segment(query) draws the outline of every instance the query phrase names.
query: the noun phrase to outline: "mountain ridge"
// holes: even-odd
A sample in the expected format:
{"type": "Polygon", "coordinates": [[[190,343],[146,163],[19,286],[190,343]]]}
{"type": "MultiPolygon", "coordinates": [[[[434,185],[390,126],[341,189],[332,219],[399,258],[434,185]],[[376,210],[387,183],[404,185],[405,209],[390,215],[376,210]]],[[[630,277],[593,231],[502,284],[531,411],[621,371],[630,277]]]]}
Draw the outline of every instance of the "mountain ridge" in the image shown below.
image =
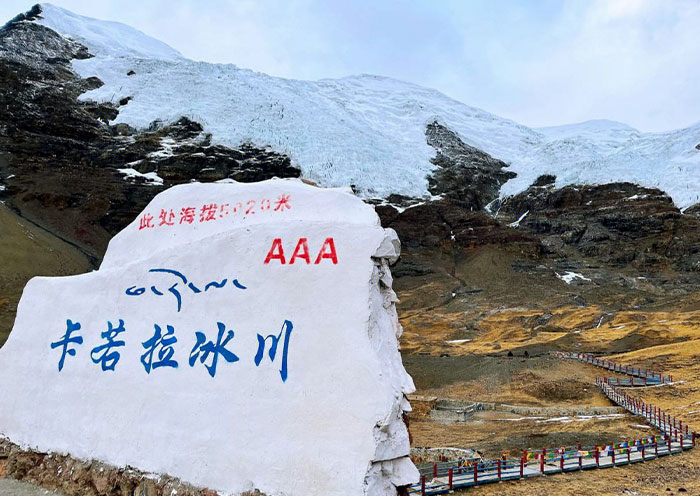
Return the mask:
{"type": "Polygon", "coordinates": [[[678,206],[686,207],[700,201],[700,151],[694,148],[700,140],[700,125],[659,133],[630,132],[619,137],[619,127],[614,128],[615,133],[592,130],[584,123],[533,129],[449,98],[437,91],[383,76],[364,75],[314,81],[285,80],[230,65],[196,62],[177,55],[160,56],[166,45],[124,25],[122,30],[106,29],[96,20],[86,18],[44,3],[42,25],[53,26],[86,45],[94,57],[73,61],[73,69],[83,77],[97,76],[105,85],[81,95],[80,100],[115,104],[130,97],[128,104],[121,107],[114,121],[145,130],[153,121],[173,122],[183,116],[202,123],[217,144],[236,147],[247,140],[288,155],[306,178],[328,186],[354,185],[364,198],[385,197],[394,194],[430,199],[428,176],[437,170],[431,162],[434,152],[424,139],[425,127],[436,120],[457,134],[463,142],[509,164],[516,176],[501,186],[501,197],[523,192],[541,174],[557,175],[557,186],[627,181],[668,191],[678,206]],[[106,50],[104,32],[120,33],[121,43],[132,48],[120,52],[118,43],[106,50]],[[162,101],[170,102],[164,110],[162,101]]]}

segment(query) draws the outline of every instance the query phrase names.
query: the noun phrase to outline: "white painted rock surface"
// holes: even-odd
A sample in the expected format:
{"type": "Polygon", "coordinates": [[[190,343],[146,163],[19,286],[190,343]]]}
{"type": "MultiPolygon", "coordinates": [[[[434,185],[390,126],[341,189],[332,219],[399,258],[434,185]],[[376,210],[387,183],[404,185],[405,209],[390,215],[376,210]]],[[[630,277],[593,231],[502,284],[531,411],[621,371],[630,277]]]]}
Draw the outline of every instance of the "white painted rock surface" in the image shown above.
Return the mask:
{"type": "Polygon", "coordinates": [[[348,189],[318,189],[295,180],[273,180],[254,184],[191,184],[172,188],[158,195],[138,218],[111,241],[100,270],[79,276],[31,279],[24,291],[11,337],[0,351],[0,435],[24,446],[169,475],[231,495],[256,488],[269,495],[396,495],[396,486],[415,482],[419,475],[410,460],[408,434],[400,415],[410,408],[404,396],[415,389],[403,367],[398,349],[400,331],[387,261],[398,255],[395,233],[382,229],[373,208],[352,195],[348,189]]]}

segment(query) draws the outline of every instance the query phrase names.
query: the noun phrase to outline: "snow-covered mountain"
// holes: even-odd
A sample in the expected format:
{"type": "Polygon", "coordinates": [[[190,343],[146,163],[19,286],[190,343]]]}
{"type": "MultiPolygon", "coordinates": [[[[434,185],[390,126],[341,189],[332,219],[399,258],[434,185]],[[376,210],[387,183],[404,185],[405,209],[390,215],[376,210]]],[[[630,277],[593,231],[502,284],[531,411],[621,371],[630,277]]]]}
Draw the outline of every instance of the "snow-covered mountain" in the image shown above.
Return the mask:
{"type": "Polygon", "coordinates": [[[629,181],[667,191],[681,208],[700,201],[700,122],[688,128],[661,133],[642,133],[619,122],[591,121],[571,125],[533,129],[454,100],[437,91],[385,77],[366,75],[316,81],[301,81],[278,78],[229,65],[213,64],[189,60],[167,45],[125,25],[83,17],[49,4],[43,4],[40,23],[87,46],[93,58],[73,61],[74,70],[84,77],[96,76],[106,84],[82,95],[82,99],[116,103],[128,96],[132,99],[120,109],[115,122],[146,129],[155,120],[174,121],[183,115],[203,124],[215,143],[235,147],[244,142],[266,145],[290,156],[306,177],[327,186],[354,185],[364,197],[384,197],[393,193],[416,197],[429,197],[427,176],[437,167],[430,162],[436,151],[426,143],[426,126],[435,120],[456,133],[464,142],[510,164],[510,170],[518,175],[502,186],[501,195],[514,194],[527,188],[539,175],[547,173],[557,175],[557,186],[629,181]]]}

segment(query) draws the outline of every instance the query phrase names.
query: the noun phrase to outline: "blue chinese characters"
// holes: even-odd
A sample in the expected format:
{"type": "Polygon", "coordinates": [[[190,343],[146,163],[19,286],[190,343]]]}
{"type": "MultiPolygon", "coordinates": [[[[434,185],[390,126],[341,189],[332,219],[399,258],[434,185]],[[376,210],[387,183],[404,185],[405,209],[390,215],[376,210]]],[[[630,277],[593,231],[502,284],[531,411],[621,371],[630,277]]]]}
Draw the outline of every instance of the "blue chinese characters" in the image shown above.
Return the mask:
{"type": "Polygon", "coordinates": [[[141,345],[146,351],[141,357],[141,362],[144,367],[146,372],[150,374],[151,370],[163,367],[167,367],[178,368],[178,362],[173,359],[174,351],[173,345],[177,342],[173,326],[169,325],[166,326],[166,333],[162,335],[162,330],[160,326],[155,323],[155,334],[141,345]],[[158,350],[157,358],[154,363],[154,352],[158,350]]]}
{"type": "Polygon", "coordinates": [[[271,341],[271,345],[268,354],[270,360],[274,362],[277,353],[278,345],[283,333],[284,333],[284,340],[282,348],[282,354],[280,370],[280,374],[283,382],[286,382],[288,373],[287,368],[287,361],[289,341],[290,336],[293,329],[293,325],[291,321],[285,320],[278,335],[269,335],[265,337],[259,334],[257,335],[258,343],[258,349],[254,361],[255,365],[259,366],[263,358],[266,343],[269,338],[271,341]]]}
{"type": "MultiPolygon", "coordinates": [[[[195,343],[191,349],[188,362],[193,369],[199,361],[213,379],[216,375],[220,357],[229,364],[239,362],[239,357],[233,350],[234,330],[228,330],[225,323],[218,321],[216,339],[209,339],[203,331],[194,331],[195,343]]],[[[174,325],[165,325],[165,333],[159,324],[154,324],[154,333],[146,340],[140,343],[144,351],[140,356],[140,362],[147,374],[161,367],[177,369],[179,364],[175,357],[177,341],[174,325]]],[[[279,371],[282,381],[286,383],[288,376],[288,357],[290,341],[293,325],[291,321],[285,319],[279,333],[267,335],[257,334],[257,350],[252,361],[257,368],[261,365],[266,351],[270,362],[279,364],[279,371]]],[[[115,371],[121,357],[120,350],[128,344],[120,337],[126,330],[124,319],[118,319],[118,325],[114,325],[112,321],[107,321],[107,329],[99,334],[104,341],[90,351],[90,357],[93,363],[99,365],[102,371],[115,371]]],[[[77,334],[81,329],[81,324],[68,319],[66,323],[66,332],[56,341],[49,344],[51,349],[59,348],[61,352],[58,364],[59,373],[64,368],[66,356],[76,356],[78,347],[83,344],[83,336],[77,334]]]]}
{"type": "Polygon", "coordinates": [[[124,326],[124,321],[120,318],[118,328],[113,328],[113,323],[108,321],[108,329],[101,333],[102,338],[108,340],[105,344],[95,347],[91,352],[92,361],[96,364],[100,364],[103,372],[109,370],[114,371],[117,363],[120,358],[120,353],[114,349],[125,346],[125,341],[119,340],[115,340],[117,336],[125,331],[124,326]]]}
{"type": "Polygon", "coordinates": [[[234,335],[233,329],[228,331],[225,338],[223,338],[226,327],[224,323],[218,322],[218,335],[216,344],[212,341],[206,341],[206,335],[202,332],[198,331],[195,333],[196,337],[196,343],[192,349],[189,359],[190,366],[193,367],[199,357],[201,363],[205,365],[211,377],[215,377],[219,354],[228,362],[232,363],[239,360],[238,356],[233,353],[226,348],[227,343],[233,339],[234,335]],[[206,361],[211,354],[211,362],[209,365],[205,364],[206,361]]]}
{"type": "Polygon", "coordinates": [[[84,342],[82,336],[72,336],[73,332],[77,331],[81,329],[81,323],[73,323],[69,318],[67,321],[67,329],[64,335],[57,341],[50,344],[52,350],[61,346],[62,350],[61,356],[59,360],[58,367],[59,372],[63,369],[66,355],[76,356],[76,350],[68,347],[72,344],[80,345],[84,342]]]}

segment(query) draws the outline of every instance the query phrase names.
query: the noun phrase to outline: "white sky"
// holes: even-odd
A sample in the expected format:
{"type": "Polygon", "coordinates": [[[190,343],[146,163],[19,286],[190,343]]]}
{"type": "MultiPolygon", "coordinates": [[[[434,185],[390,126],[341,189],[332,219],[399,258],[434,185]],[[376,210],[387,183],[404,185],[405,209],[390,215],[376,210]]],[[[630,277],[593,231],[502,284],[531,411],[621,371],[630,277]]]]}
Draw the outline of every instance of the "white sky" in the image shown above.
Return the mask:
{"type": "MultiPolygon", "coordinates": [[[[553,125],[602,118],[625,122],[646,132],[679,128],[700,121],[700,0],[403,0],[55,0],[51,2],[82,15],[124,22],[172,46],[191,59],[228,63],[278,76],[302,79],[315,79],[363,73],[380,74],[435,88],[454,98],[529,126],[553,125]]],[[[0,20],[4,22],[33,4],[23,0],[3,0],[0,4],[0,20]]]]}

